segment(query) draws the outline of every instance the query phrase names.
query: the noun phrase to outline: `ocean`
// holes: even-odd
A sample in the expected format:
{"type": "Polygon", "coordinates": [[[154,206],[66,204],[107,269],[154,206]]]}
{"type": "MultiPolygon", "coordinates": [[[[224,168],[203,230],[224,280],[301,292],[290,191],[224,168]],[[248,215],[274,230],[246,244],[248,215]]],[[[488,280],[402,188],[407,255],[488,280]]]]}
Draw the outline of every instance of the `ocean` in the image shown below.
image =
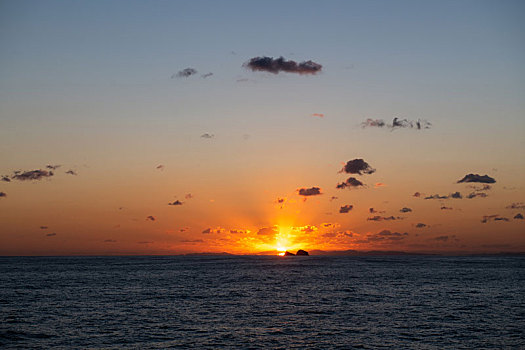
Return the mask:
{"type": "Polygon", "coordinates": [[[419,256],[321,256],[299,257],[248,256],[138,256],[134,257],[0,257],[0,347],[4,349],[156,349],[179,348],[214,349],[230,348],[249,349],[375,349],[379,348],[414,349],[525,349],[525,257],[487,256],[467,257],[419,256]]]}

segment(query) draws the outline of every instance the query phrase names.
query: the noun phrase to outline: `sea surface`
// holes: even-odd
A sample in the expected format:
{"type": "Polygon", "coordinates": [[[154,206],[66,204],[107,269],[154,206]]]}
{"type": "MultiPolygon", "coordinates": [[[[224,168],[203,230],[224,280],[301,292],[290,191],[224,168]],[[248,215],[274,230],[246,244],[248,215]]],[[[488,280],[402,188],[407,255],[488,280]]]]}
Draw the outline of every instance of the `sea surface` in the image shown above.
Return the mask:
{"type": "Polygon", "coordinates": [[[321,256],[299,257],[249,256],[149,256],[145,257],[0,257],[0,349],[155,349],[178,348],[214,349],[229,348],[252,349],[270,348],[275,349],[374,349],[379,348],[414,349],[525,349],[525,257],[460,257],[414,256],[337,257],[321,256]]]}

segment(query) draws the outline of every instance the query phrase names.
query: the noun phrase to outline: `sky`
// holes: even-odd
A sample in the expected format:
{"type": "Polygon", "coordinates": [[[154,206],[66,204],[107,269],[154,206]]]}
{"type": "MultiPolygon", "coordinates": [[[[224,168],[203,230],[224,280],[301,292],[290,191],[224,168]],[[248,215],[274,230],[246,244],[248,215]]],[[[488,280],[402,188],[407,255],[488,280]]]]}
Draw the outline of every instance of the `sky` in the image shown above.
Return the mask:
{"type": "Polygon", "coordinates": [[[235,254],[274,254],[288,250],[371,250],[452,253],[525,251],[525,35],[525,3],[521,1],[270,1],[4,1],[0,5],[0,255],[66,255],[179,254],[202,252],[227,252],[235,254]]]}

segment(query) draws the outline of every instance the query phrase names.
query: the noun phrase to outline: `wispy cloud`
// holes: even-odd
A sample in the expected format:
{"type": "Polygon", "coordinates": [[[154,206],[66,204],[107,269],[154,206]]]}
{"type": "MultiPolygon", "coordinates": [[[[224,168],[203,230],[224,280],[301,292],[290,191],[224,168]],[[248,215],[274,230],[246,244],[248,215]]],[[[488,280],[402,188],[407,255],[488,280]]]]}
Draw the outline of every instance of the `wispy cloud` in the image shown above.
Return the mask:
{"type": "Polygon", "coordinates": [[[254,57],[244,64],[245,67],[253,71],[263,71],[275,74],[282,72],[302,74],[308,74],[312,75],[322,71],[322,65],[321,65],[310,60],[299,63],[292,60],[287,60],[282,57],[276,58],[262,56],[264,57],[254,57]]]}
{"type": "Polygon", "coordinates": [[[387,221],[400,220],[405,219],[401,217],[387,216],[389,217],[383,216],[372,216],[374,217],[369,217],[368,216],[367,221],[387,221]]]}
{"type": "Polygon", "coordinates": [[[58,234],[54,233],[49,233],[45,235],[48,237],[56,236],[58,234]]]}
{"type": "Polygon", "coordinates": [[[386,127],[392,130],[399,128],[405,128],[418,130],[427,129],[431,128],[432,124],[426,120],[418,119],[417,120],[401,119],[397,117],[393,117],[392,123],[388,124],[382,119],[373,119],[369,118],[360,124],[362,128],[368,128],[372,127],[377,128],[381,128],[386,127]]]}
{"type": "Polygon", "coordinates": [[[213,73],[211,72],[207,73],[204,74],[200,76],[205,79],[206,78],[213,76],[213,73]]]}
{"type": "Polygon", "coordinates": [[[172,80],[174,78],[185,78],[189,77],[198,73],[197,70],[196,70],[192,68],[186,68],[182,70],[171,76],[172,80]]]}
{"type": "Polygon", "coordinates": [[[206,133],[205,133],[200,136],[201,138],[210,139],[214,138],[215,136],[214,134],[206,133]]]}
{"type": "Polygon", "coordinates": [[[64,173],[71,175],[76,176],[79,174],[77,173],[73,170],[69,169],[71,170],[69,170],[64,173]]]}
{"type": "Polygon", "coordinates": [[[61,167],[61,165],[46,165],[46,168],[51,170],[55,170],[61,167]]]}
{"type": "Polygon", "coordinates": [[[483,223],[487,223],[493,221],[509,221],[509,219],[505,217],[501,217],[499,214],[496,214],[492,215],[484,215],[482,218],[481,222],[483,223]]]}
{"type": "Polygon", "coordinates": [[[40,170],[24,171],[25,172],[18,171],[14,172],[14,174],[11,178],[16,180],[23,181],[40,180],[44,178],[48,178],[54,175],[55,174],[51,171],[43,170],[38,169],[40,170]]]}
{"type": "Polygon", "coordinates": [[[522,202],[515,202],[517,203],[512,203],[512,204],[507,206],[506,209],[525,209],[525,204],[522,202]]]}

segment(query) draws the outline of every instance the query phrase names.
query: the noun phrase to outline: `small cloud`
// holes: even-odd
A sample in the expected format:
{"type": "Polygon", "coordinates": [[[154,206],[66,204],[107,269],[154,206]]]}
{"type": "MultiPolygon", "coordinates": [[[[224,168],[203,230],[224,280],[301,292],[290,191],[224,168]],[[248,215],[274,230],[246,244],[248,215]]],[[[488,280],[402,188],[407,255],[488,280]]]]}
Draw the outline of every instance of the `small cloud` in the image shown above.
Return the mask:
{"type": "Polygon", "coordinates": [[[400,212],[405,213],[412,212],[412,209],[407,207],[403,207],[404,208],[400,209],[400,212]]]}
{"type": "Polygon", "coordinates": [[[448,241],[449,237],[450,236],[446,236],[446,235],[444,236],[438,236],[433,238],[433,240],[445,242],[448,241]]]}
{"type": "Polygon", "coordinates": [[[185,195],[185,199],[189,199],[187,200],[192,199],[195,197],[190,193],[189,193],[185,195]]]}
{"type": "Polygon", "coordinates": [[[285,202],[286,200],[286,198],[277,198],[276,201],[276,203],[281,204],[285,202]]]}
{"type": "Polygon", "coordinates": [[[317,187],[312,187],[310,188],[301,188],[297,190],[299,195],[304,196],[311,196],[323,194],[321,192],[321,188],[317,187]]]}
{"type": "Polygon", "coordinates": [[[62,166],[60,165],[46,165],[46,168],[51,170],[55,170],[59,168],[60,167],[62,166]]]}
{"type": "Polygon", "coordinates": [[[394,117],[391,124],[387,124],[383,119],[373,119],[369,118],[360,124],[362,128],[371,128],[369,127],[381,128],[386,127],[392,130],[399,128],[405,128],[419,130],[426,129],[430,129],[432,125],[431,123],[425,120],[420,119],[414,120],[405,119],[401,119],[394,117]]]}
{"type": "Polygon", "coordinates": [[[362,182],[353,177],[349,177],[346,181],[341,183],[337,184],[336,188],[338,189],[351,188],[349,189],[354,188],[363,187],[364,185],[362,182]]]}
{"type": "Polygon", "coordinates": [[[43,170],[34,170],[30,171],[26,171],[22,172],[20,171],[16,171],[12,178],[21,181],[23,181],[40,180],[44,178],[53,176],[55,174],[51,171],[43,170]]]}
{"type": "Polygon", "coordinates": [[[520,213],[516,214],[513,218],[513,219],[522,220],[524,219],[524,216],[520,213]]]}
{"type": "Polygon", "coordinates": [[[491,221],[509,221],[509,219],[505,217],[501,217],[499,214],[496,214],[492,215],[484,215],[482,218],[481,222],[483,223],[487,223],[491,221]]]}
{"type": "Polygon", "coordinates": [[[451,207],[443,206],[439,209],[444,210],[453,210],[453,208],[451,207]]]}
{"type": "Polygon", "coordinates": [[[366,240],[368,242],[394,242],[404,240],[408,235],[408,233],[406,233],[392,232],[388,230],[384,230],[380,232],[375,234],[367,235],[366,240]]]}
{"type": "Polygon", "coordinates": [[[40,226],[39,228],[43,230],[49,229],[48,228],[48,226],[40,226]]]}
{"type": "Polygon", "coordinates": [[[226,231],[225,229],[218,227],[214,229],[210,228],[208,228],[202,231],[203,234],[218,234],[225,233],[226,231]]]}
{"type": "Polygon", "coordinates": [[[275,235],[279,233],[279,229],[275,226],[271,227],[265,227],[258,230],[257,235],[268,236],[275,235]]]}
{"type": "Polygon", "coordinates": [[[330,201],[332,201],[338,199],[338,197],[334,196],[333,195],[330,199],[330,201]]]}
{"type": "Polygon", "coordinates": [[[7,197],[7,194],[4,192],[0,192],[0,198],[3,197],[7,197]]]}
{"type": "Polygon", "coordinates": [[[325,115],[321,113],[313,113],[312,116],[315,117],[324,118],[325,115]]]}
{"type": "Polygon", "coordinates": [[[175,201],[167,204],[173,206],[178,206],[183,205],[183,202],[182,202],[178,200],[175,201]]]}
{"type": "Polygon", "coordinates": [[[413,197],[414,197],[418,198],[422,196],[423,195],[419,192],[415,192],[413,195],[413,197]]]}
{"type": "Polygon", "coordinates": [[[233,234],[247,234],[251,232],[250,230],[240,229],[231,229],[229,232],[233,234]]]}
{"type": "Polygon", "coordinates": [[[368,119],[361,123],[362,128],[373,127],[377,127],[381,128],[385,126],[386,125],[384,121],[381,119],[374,119],[368,118],[368,119]]]}
{"type": "Polygon", "coordinates": [[[424,198],[425,200],[434,199],[442,200],[443,199],[451,199],[449,198],[456,199],[461,199],[462,197],[461,193],[459,192],[455,192],[448,195],[442,195],[436,194],[428,196],[424,198]]]}
{"type": "Polygon", "coordinates": [[[345,205],[341,207],[340,208],[339,213],[347,213],[353,209],[353,205],[345,205]]]}
{"type": "Polygon", "coordinates": [[[451,194],[450,193],[450,198],[459,199],[463,198],[461,197],[463,196],[459,193],[461,192],[455,192],[451,194]]]}
{"type": "Polygon", "coordinates": [[[192,68],[185,68],[177,73],[172,75],[171,78],[185,78],[189,77],[198,73],[197,70],[196,70],[192,68]]]}
{"type": "Polygon", "coordinates": [[[205,133],[200,136],[201,138],[210,139],[214,138],[216,136],[213,134],[205,133]]]}
{"type": "Polygon", "coordinates": [[[375,183],[374,185],[374,189],[375,188],[385,187],[386,185],[386,184],[378,182],[379,183],[375,183]]]}
{"type": "Polygon", "coordinates": [[[204,234],[210,234],[211,232],[211,228],[208,228],[204,230],[201,232],[204,234]]]}
{"type": "Polygon", "coordinates": [[[106,243],[115,243],[118,241],[111,239],[107,239],[102,242],[106,243]]]}
{"type": "Polygon", "coordinates": [[[369,213],[373,214],[376,213],[385,213],[385,211],[378,211],[373,208],[369,208],[369,213]]]}
{"type": "Polygon", "coordinates": [[[246,62],[243,66],[253,71],[263,71],[275,74],[282,72],[302,74],[316,74],[322,70],[322,65],[319,64],[312,61],[307,61],[299,63],[292,60],[286,60],[282,57],[275,59],[271,57],[262,56],[264,57],[255,57],[246,62]]]}
{"type": "Polygon", "coordinates": [[[369,217],[368,216],[367,221],[388,221],[397,220],[401,220],[404,218],[400,217],[396,217],[392,216],[387,217],[379,216],[372,216],[374,217],[369,217]]]}
{"type": "Polygon", "coordinates": [[[70,169],[71,170],[69,170],[64,173],[75,176],[79,175],[75,172],[76,171],[70,169]]]}
{"type": "Polygon", "coordinates": [[[157,166],[156,165],[156,169],[162,171],[165,169],[165,166],[161,164],[157,166]]]}
{"type": "Polygon", "coordinates": [[[211,72],[207,73],[200,76],[205,79],[206,78],[213,76],[213,74],[214,73],[211,72]]]}
{"type": "Polygon", "coordinates": [[[427,225],[423,223],[419,223],[414,226],[417,228],[424,228],[428,226],[429,225],[427,225]]]}
{"type": "Polygon", "coordinates": [[[49,233],[45,235],[48,237],[56,236],[58,234],[54,233],[49,233]]]}
{"type": "Polygon", "coordinates": [[[146,219],[148,221],[154,221],[157,219],[155,217],[150,215],[151,216],[147,216],[146,219]]]}
{"type": "Polygon", "coordinates": [[[495,179],[487,175],[482,176],[478,174],[467,174],[462,179],[457,181],[457,183],[473,183],[471,182],[480,183],[495,183],[496,181],[495,179]]]}
{"type": "Polygon", "coordinates": [[[11,180],[8,176],[2,175],[0,179],[1,181],[6,182],[11,182],[11,180]]]}
{"type": "Polygon", "coordinates": [[[525,204],[522,202],[518,202],[516,203],[512,203],[512,204],[507,206],[506,209],[525,209],[525,204]]]}
{"type": "Polygon", "coordinates": [[[362,159],[354,159],[349,161],[348,161],[341,170],[340,172],[344,172],[350,174],[356,174],[360,175],[367,174],[371,174],[375,172],[376,170],[372,168],[369,164],[362,159]]]}
{"type": "Polygon", "coordinates": [[[468,199],[472,199],[477,197],[484,198],[488,196],[486,193],[482,192],[472,192],[465,197],[468,199]]]}

